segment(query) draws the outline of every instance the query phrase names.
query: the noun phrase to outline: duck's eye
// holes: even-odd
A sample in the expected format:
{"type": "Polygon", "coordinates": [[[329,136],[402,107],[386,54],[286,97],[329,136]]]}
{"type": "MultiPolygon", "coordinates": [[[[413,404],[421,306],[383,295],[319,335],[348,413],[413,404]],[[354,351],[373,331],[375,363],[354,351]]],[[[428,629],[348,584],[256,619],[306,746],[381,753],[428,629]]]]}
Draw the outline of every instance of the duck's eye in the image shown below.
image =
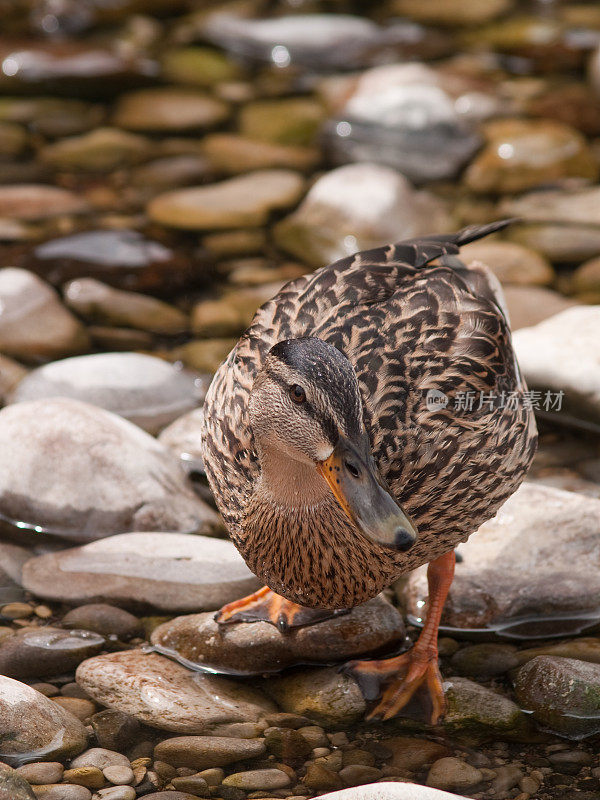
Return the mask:
{"type": "Polygon", "coordinates": [[[306,398],[306,394],[303,388],[299,385],[295,384],[290,387],[290,395],[293,402],[297,404],[301,404],[305,402],[306,398]]]}

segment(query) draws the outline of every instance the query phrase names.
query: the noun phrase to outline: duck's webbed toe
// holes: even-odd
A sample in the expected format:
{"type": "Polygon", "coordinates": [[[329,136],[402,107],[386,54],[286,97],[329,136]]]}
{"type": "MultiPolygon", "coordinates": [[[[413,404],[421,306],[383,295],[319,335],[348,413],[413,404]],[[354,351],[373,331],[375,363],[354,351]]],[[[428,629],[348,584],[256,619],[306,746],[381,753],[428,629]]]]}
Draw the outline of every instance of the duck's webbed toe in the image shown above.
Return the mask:
{"type": "Polygon", "coordinates": [[[253,594],[223,606],[215,615],[215,620],[220,624],[249,623],[249,622],[266,621],[276,626],[282,633],[291,629],[314,624],[347,612],[343,610],[333,611],[308,608],[294,603],[277,594],[265,586],[253,594]]]}

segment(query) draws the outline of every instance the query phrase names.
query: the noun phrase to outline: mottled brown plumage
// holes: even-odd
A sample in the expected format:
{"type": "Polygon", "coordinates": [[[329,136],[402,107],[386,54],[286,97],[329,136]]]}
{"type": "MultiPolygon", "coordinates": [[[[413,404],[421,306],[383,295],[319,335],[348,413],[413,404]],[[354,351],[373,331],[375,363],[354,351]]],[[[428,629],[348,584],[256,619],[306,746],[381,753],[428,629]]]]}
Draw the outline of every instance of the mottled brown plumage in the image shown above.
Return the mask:
{"type": "MultiPolygon", "coordinates": [[[[351,607],[373,596],[397,577],[449,551],[475,531],[515,491],[527,471],[537,445],[534,419],[523,398],[525,386],[517,367],[508,324],[493,276],[482,266],[467,267],[456,258],[460,246],[494,230],[492,225],[453,235],[425,238],[358,253],[287,284],[273,299],[260,308],[250,326],[216,374],[205,401],[203,441],[207,475],[217,503],[234,542],[253,571],[278,593],[305,606],[328,608],[351,607]],[[416,544],[407,552],[398,552],[367,539],[344,513],[330,491],[311,508],[274,507],[257,490],[261,477],[261,466],[250,420],[249,406],[256,377],[263,369],[269,350],[280,341],[307,337],[318,338],[343,352],[354,369],[362,400],[362,419],[377,466],[393,497],[408,511],[420,534],[416,544]],[[426,399],[429,390],[444,392],[451,400],[445,408],[429,409],[426,399]],[[474,393],[473,409],[455,407],[468,392],[474,393]],[[511,401],[501,408],[500,400],[479,402],[492,394],[511,401]]],[[[326,360],[312,378],[312,388],[336,405],[333,416],[342,423],[345,399],[332,391],[326,360]]]]}

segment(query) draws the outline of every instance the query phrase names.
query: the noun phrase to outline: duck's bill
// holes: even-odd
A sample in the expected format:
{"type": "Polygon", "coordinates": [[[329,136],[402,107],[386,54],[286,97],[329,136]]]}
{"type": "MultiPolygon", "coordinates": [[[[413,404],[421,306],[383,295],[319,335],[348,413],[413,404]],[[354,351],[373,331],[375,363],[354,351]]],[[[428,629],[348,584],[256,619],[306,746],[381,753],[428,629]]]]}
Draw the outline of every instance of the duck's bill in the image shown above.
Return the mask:
{"type": "Polygon", "coordinates": [[[338,503],[352,521],[368,539],[380,545],[398,551],[407,551],[417,539],[417,530],[408,516],[381,484],[373,460],[364,444],[355,447],[349,440],[342,437],[330,456],[326,459],[317,463],[317,469],[328,484],[338,503]]]}

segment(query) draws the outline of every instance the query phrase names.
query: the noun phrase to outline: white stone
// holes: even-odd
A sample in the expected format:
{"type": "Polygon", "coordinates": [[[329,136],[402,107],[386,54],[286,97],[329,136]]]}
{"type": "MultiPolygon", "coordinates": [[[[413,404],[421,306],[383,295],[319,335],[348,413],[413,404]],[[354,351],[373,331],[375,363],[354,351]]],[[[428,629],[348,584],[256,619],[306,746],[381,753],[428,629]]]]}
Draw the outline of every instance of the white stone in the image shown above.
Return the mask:
{"type": "Polygon", "coordinates": [[[54,397],[68,397],[90,403],[122,416],[152,434],[156,434],[164,427],[184,413],[194,408],[201,397],[199,393],[202,387],[191,372],[184,371],[162,359],[144,354],[123,352],[93,354],[56,361],[34,370],[21,381],[11,397],[12,403],[54,397]]]}
{"type": "Polygon", "coordinates": [[[54,290],[36,275],[26,270],[10,267],[0,269],[0,349],[4,354],[31,361],[55,358],[81,352],[86,349],[89,343],[88,336],[80,322],[63,306],[54,290]]]}
{"type": "Polygon", "coordinates": [[[178,460],[156,440],[133,424],[107,411],[80,401],[66,398],[52,398],[45,400],[17,403],[0,410],[0,506],[3,516],[39,533],[51,531],[64,537],[87,541],[130,530],[166,530],[207,533],[220,525],[217,514],[197,497],[188,483],[178,460]]]}
{"type": "Polygon", "coordinates": [[[578,413],[600,422],[600,305],[594,306],[577,306],[566,310],[530,328],[522,329],[514,334],[514,345],[520,365],[530,388],[538,388],[555,392],[564,391],[570,413],[578,413]]]}
{"type": "Polygon", "coordinates": [[[465,797],[417,784],[396,782],[383,782],[369,785],[349,788],[319,796],[321,800],[467,800],[465,797]]]}

